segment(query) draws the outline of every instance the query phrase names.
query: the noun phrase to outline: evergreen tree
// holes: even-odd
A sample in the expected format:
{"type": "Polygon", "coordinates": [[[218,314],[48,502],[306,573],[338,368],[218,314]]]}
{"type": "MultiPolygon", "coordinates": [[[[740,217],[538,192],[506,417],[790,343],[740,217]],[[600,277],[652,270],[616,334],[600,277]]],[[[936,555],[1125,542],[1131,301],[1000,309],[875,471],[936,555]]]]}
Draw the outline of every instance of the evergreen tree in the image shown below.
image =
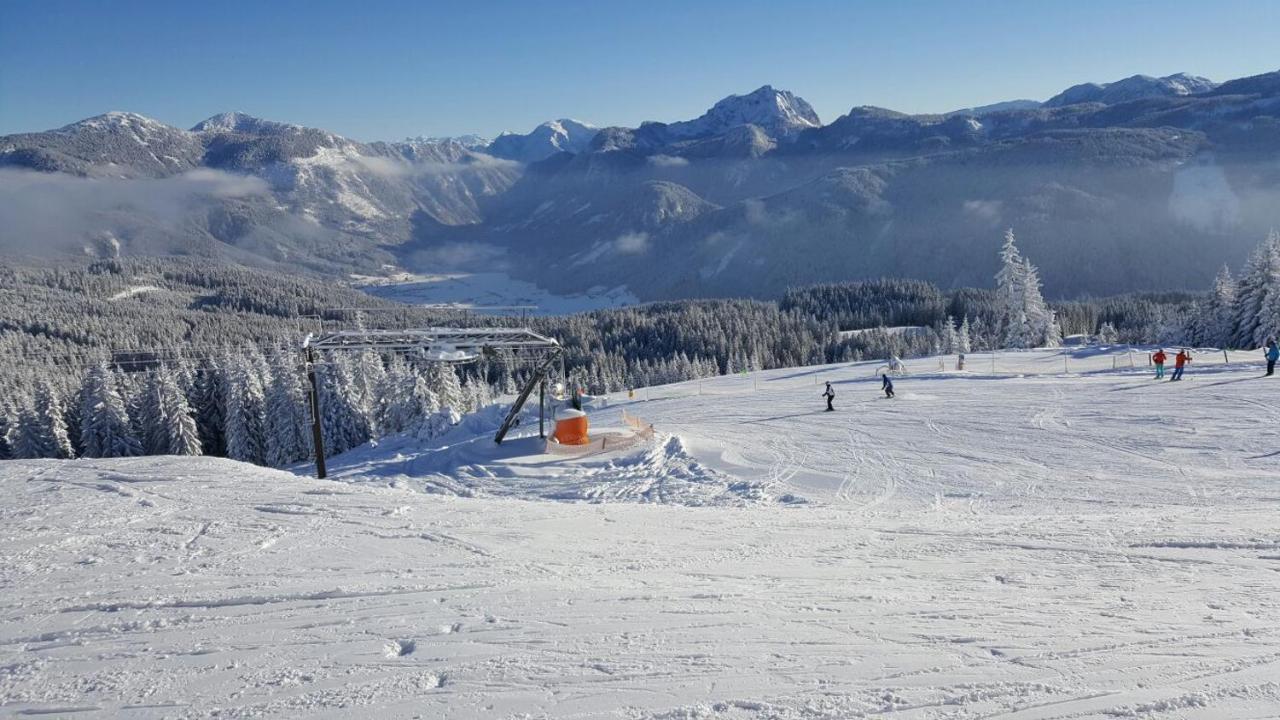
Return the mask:
{"type": "Polygon", "coordinates": [[[1098,329],[1097,338],[1097,342],[1102,345],[1115,345],[1118,341],[1118,333],[1115,327],[1109,322],[1103,322],[1098,329]]]}
{"type": "Polygon", "coordinates": [[[1198,303],[1185,334],[1189,342],[1199,346],[1227,348],[1231,343],[1233,312],[1236,300],[1236,286],[1228,267],[1224,265],[1216,276],[1213,288],[1209,295],[1198,303]]]}
{"type": "Polygon", "coordinates": [[[154,455],[167,454],[168,443],[163,412],[161,408],[162,396],[159,379],[164,369],[156,369],[150,373],[136,409],[133,413],[135,420],[135,426],[145,454],[154,455]]]}
{"type": "Polygon", "coordinates": [[[40,382],[37,388],[35,410],[38,415],[41,437],[47,451],[44,457],[65,459],[74,457],[74,451],[69,436],[65,418],[65,402],[52,384],[46,380],[40,382]]]}
{"type": "Polygon", "coordinates": [[[13,414],[13,410],[10,404],[11,397],[0,401],[0,460],[12,459],[12,451],[8,441],[8,434],[15,422],[13,414]]]}
{"type": "Polygon", "coordinates": [[[388,409],[387,419],[388,427],[393,428],[392,432],[401,432],[419,429],[435,413],[439,410],[439,400],[430,387],[426,378],[416,373],[410,373],[407,379],[407,386],[395,395],[394,401],[388,409]]]}
{"type": "Polygon", "coordinates": [[[203,454],[221,457],[226,457],[225,422],[226,390],[227,383],[225,369],[230,364],[230,358],[226,358],[220,363],[211,361],[196,372],[192,393],[193,399],[191,403],[195,412],[197,428],[203,454]]]}
{"type": "Polygon", "coordinates": [[[203,452],[193,412],[179,383],[179,376],[176,370],[162,367],[153,374],[150,393],[155,406],[154,416],[158,424],[149,431],[150,453],[155,454],[194,456],[203,452]]]}
{"type": "Polygon", "coordinates": [[[259,375],[259,367],[253,358],[243,357],[232,361],[228,371],[228,383],[224,413],[226,428],[227,458],[262,465],[265,461],[265,400],[262,379],[259,375]]]}
{"type": "Polygon", "coordinates": [[[1030,346],[1030,338],[1024,304],[1026,295],[1025,265],[1015,243],[1015,237],[1011,228],[1005,232],[1003,245],[1000,252],[1001,267],[996,276],[997,288],[997,296],[1000,306],[1004,347],[1021,348],[1030,346]]]}
{"type": "Polygon", "coordinates": [[[957,352],[965,354],[971,352],[972,343],[971,336],[971,328],[968,315],[965,315],[957,335],[957,352]]]}
{"type": "Polygon", "coordinates": [[[136,456],[142,454],[142,446],[134,435],[125,401],[118,389],[116,375],[103,361],[91,368],[85,379],[85,385],[82,393],[81,428],[82,455],[87,457],[102,458],[136,456]]]}
{"type": "Polygon", "coordinates": [[[40,420],[34,408],[29,404],[19,409],[15,425],[8,432],[8,441],[11,447],[11,453],[15,459],[38,459],[48,457],[51,450],[41,433],[40,420]]]}
{"type": "Polygon", "coordinates": [[[954,318],[949,315],[945,319],[940,336],[940,349],[942,354],[953,354],[959,352],[959,337],[954,318]]]}
{"type": "Polygon", "coordinates": [[[305,458],[312,452],[309,428],[308,395],[301,376],[302,368],[290,360],[288,352],[279,351],[273,357],[273,378],[267,391],[266,404],[267,430],[266,435],[266,463],[273,467],[283,467],[305,458]]]}
{"type": "Polygon", "coordinates": [[[363,406],[358,400],[358,391],[350,361],[345,353],[338,352],[327,355],[320,381],[322,426],[326,442],[326,454],[338,454],[365,443],[372,437],[371,424],[363,406]]]}
{"type": "Polygon", "coordinates": [[[1017,248],[1013,231],[1009,229],[1006,233],[1000,255],[1001,267],[996,276],[998,298],[1001,306],[1004,331],[1003,345],[1010,348],[1057,347],[1061,345],[1061,332],[1054,314],[1044,301],[1038,272],[1029,260],[1022,257],[1017,248]]]}
{"type": "MultiPolygon", "coordinates": [[[[457,413],[463,412],[465,405],[462,386],[453,367],[445,363],[431,363],[428,375],[428,381],[437,398],[441,408],[451,410],[457,413]]],[[[579,387],[583,384],[580,376],[573,376],[571,380],[571,387],[579,387]]]]}
{"type": "Polygon", "coordinates": [[[1263,298],[1260,303],[1257,324],[1253,336],[1254,347],[1263,347],[1268,340],[1280,340],[1280,231],[1272,229],[1265,244],[1265,253],[1267,260],[1264,264],[1266,269],[1263,273],[1262,283],[1264,287],[1263,298]]]}
{"type": "Polygon", "coordinates": [[[1280,232],[1272,230],[1265,241],[1261,243],[1251,256],[1242,273],[1238,284],[1231,340],[1233,347],[1249,349],[1262,345],[1276,324],[1271,314],[1273,305],[1267,298],[1280,287],[1280,232]]]}

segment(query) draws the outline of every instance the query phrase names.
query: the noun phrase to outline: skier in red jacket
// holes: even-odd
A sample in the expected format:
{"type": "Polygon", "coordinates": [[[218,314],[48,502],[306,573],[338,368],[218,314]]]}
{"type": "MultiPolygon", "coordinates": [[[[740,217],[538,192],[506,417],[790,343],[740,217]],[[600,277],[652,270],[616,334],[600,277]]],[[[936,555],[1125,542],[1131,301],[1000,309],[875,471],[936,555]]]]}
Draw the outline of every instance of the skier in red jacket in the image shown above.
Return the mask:
{"type": "Polygon", "coordinates": [[[1185,368],[1185,365],[1191,361],[1191,355],[1189,350],[1185,348],[1178,353],[1175,359],[1175,368],[1170,381],[1177,381],[1181,379],[1185,368]]]}
{"type": "Polygon", "coordinates": [[[1152,357],[1152,361],[1155,367],[1155,379],[1159,380],[1164,377],[1164,364],[1167,358],[1167,356],[1161,347],[1152,357]]]}

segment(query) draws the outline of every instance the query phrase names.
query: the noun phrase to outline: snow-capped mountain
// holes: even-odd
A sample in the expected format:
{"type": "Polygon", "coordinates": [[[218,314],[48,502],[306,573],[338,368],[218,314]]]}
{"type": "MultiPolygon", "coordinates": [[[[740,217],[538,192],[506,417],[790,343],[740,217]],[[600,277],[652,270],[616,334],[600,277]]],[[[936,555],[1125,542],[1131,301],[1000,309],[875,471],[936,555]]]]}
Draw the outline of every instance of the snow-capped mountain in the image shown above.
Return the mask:
{"type": "Polygon", "coordinates": [[[484,151],[493,139],[474,134],[465,134],[457,136],[419,136],[406,138],[402,143],[413,145],[442,145],[455,144],[469,150],[484,151]]]}
{"type": "Polygon", "coordinates": [[[599,129],[589,124],[570,119],[559,119],[543,123],[527,134],[504,133],[492,141],[484,151],[495,157],[526,163],[537,162],[560,152],[579,153],[586,150],[597,133],[599,129]]]}
{"type": "Polygon", "coordinates": [[[261,119],[242,112],[228,112],[218,114],[198,123],[190,129],[194,133],[221,133],[264,134],[294,132],[305,130],[302,126],[261,119]]]}
{"type": "Polygon", "coordinates": [[[1050,295],[1200,287],[1221,262],[1237,262],[1279,218],[1280,177],[1258,169],[1280,164],[1280,71],[1217,85],[1189,75],[1134,79],[1066,91],[1047,104],[1015,101],[945,114],[913,115],[862,105],[824,126],[804,99],[769,86],[725,98],[694,120],[599,129],[567,119],[545,123],[526,135],[505,134],[480,149],[479,139],[448,138],[362,143],[319,129],[232,113],[219,114],[185,131],[133,113],[109,113],[48,132],[0,136],[0,219],[5,229],[0,251],[12,251],[19,237],[39,245],[101,248],[128,253],[178,253],[341,271],[377,272],[386,264],[420,272],[476,270],[505,272],[559,293],[625,285],[641,299],[714,295],[771,296],[792,285],[883,275],[918,277],[944,285],[982,285],[989,279],[999,230],[1014,225],[1041,269],[1050,295]],[[1162,237],[1162,262],[1148,262],[1151,237],[1162,237]]]}
{"type": "Polygon", "coordinates": [[[820,127],[822,122],[808,102],[788,91],[775,89],[768,84],[746,95],[732,95],[719,101],[703,115],[693,120],[665,124],[666,131],[674,138],[703,138],[718,135],[738,126],[753,125],[758,127],[774,138],[788,138],[803,130],[820,127]]]}
{"type": "Polygon", "coordinates": [[[1077,103],[1098,102],[1109,105],[1152,97],[1178,97],[1203,93],[1214,89],[1218,85],[1209,79],[1184,73],[1179,73],[1159,78],[1143,75],[1135,75],[1115,82],[1102,84],[1086,83],[1074,86],[1051,98],[1043,104],[1047,107],[1060,107],[1077,103]]]}
{"type": "Polygon", "coordinates": [[[0,139],[0,166],[15,166],[47,172],[69,173],[80,176],[140,177],[161,177],[189,170],[199,165],[203,154],[203,144],[192,134],[138,114],[125,112],[108,112],[51,131],[13,135],[0,139]]]}
{"type": "MultiPolygon", "coordinates": [[[[0,137],[0,166],[49,173],[46,179],[19,175],[0,186],[0,215],[29,216],[19,199],[38,192],[50,214],[33,219],[32,228],[49,228],[49,245],[78,252],[83,246],[96,253],[107,236],[110,253],[223,255],[237,261],[298,264],[326,272],[351,268],[375,271],[395,259],[382,249],[393,237],[404,243],[420,226],[479,223],[481,199],[505,191],[519,174],[520,166],[477,153],[457,143],[362,143],[319,129],[261,119],[242,113],[222,113],[183,130],[137,114],[112,112],[50,131],[0,137]]],[[[27,250],[34,244],[17,237],[27,250]]]]}

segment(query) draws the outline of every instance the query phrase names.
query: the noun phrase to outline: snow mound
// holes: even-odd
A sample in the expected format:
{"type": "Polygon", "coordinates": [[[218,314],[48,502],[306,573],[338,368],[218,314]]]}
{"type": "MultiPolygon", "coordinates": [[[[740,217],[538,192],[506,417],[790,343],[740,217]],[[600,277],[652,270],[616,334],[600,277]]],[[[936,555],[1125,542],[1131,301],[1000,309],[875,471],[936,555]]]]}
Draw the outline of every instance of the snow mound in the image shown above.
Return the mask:
{"type": "MultiPolygon", "coordinates": [[[[386,485],[427,493],[471,497],[496,497],[573,502],[638,502],[695,506],[755,504],[774,501],[764,483],[739,479],[704,465],[691,454],[680,437],[659,434],[653,442],[623,450],[582,457],[567,457],[544,454],[544,441],[535,436],[515,437],[498,446],[492,441],[492,429],[497,425],[482,418],[469,418],[438,444],[422,447],[413,437],[395,437],[330,459],[330,477],[350,483],[386,485]]],[[[790,495],[780,500],[795,501],[790,495]]]]}

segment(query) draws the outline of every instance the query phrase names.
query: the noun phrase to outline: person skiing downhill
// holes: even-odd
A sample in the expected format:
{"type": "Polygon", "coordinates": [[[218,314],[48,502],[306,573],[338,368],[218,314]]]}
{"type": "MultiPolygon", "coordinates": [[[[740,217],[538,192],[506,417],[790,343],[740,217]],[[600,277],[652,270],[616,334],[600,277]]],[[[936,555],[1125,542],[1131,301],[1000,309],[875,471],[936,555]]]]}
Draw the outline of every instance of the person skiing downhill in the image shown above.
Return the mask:
{"type": "Polygon", "coordinates": [[[1271,376],[1274,374],[1277,361],[1280,360],[1280,346],[1275,339],[1269,339],[1263,354],[1267,362],[1265,376],[1271,376]]]}
{"type": "Polygon", "coordinates": [[[887,399],[895,397],[893,384],[887,373],[882,375],[882,388],[884,391],[887,399]]]}
{"type": "Polygon", "coordinates": [[[1164,369],[1164,364],[1167,358],[1167,355],[1161,347],[1152,357],[1152,361],[1155,367],[1155,379],[1159,380],[1163,378],[1165,374],[1164,369]]]}
{"type": "Polygon", "coordinates": [[[1175,368],[1170,381],[1177,381],[1181,380],[1186,364],[1191,361],[1191,355],[1189,350],[1184,347],[1175,357],[1175,368]]]}
{"type": "Polygon", "coordinates": [[[826,399],[827,403],[826,411],[834,411],[833,400],[835,396],[834,390],[830,382],[826,382],[825,390],[822,396],[826,399]]]}

